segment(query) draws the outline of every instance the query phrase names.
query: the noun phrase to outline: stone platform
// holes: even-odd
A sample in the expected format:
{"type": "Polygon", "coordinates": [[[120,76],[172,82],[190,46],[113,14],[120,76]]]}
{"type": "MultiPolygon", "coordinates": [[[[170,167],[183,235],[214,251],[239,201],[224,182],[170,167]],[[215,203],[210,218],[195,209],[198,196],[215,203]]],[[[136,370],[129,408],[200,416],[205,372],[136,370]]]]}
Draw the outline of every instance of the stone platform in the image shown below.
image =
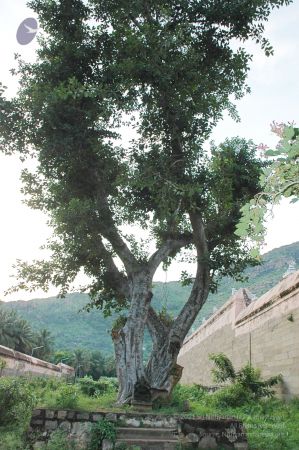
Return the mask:
{"type": "MultiPolygon", "coordinates": [[[[28,434],[32,442],[31,449],[42,449],[54,431],[59,430],[65,431],[68,439],[74,440],[80,449],[87,449],[92,425],[104,419],[114,423],[117,433],[116,449],[121,444],[138,447],[142,450],[165,450],[188,449],[248,449],[246,434],[242,422],[234,418],[213,416],[201,417],[191,417],[179,415],[159,415],[151,413],[133,413],[101,411],[93,412],[83,412],[70,410],[36,409],[33,413],[28,434]]],[[[102,446],[103,450],[113,449],[112,443],[105,440],[102,446]]]]}

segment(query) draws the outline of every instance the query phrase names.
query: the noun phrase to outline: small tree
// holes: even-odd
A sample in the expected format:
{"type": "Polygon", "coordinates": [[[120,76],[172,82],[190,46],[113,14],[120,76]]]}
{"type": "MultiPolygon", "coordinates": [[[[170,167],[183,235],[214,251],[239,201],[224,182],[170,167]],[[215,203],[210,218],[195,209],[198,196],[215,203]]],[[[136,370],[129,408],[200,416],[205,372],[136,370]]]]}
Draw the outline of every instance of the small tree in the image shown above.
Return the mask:
{"type": "Polygon", "coordinates": [[[213,361],[216,367],[212,369],[213,378],[215,382],[220,383],[228,381],[236,385],[246,391],[250,394],[250,398],[258,399],[264,397],[269,397],[273,395],[272,387],[282,381],[282,375],[273,376],[265,380],[261,380],[261,373],[259,369],[253,367],[248,363],[238,371],[235,370],[230,359],[223,353],[217,354],[210,354],[209,357],[211,361],[213,361]]]}
{"type": "Polygon", "coordinates": [[[238,138],[229,140],[207,152],[202,145],[225,110],[237,117],[231,98],[241,98],[248,90],[245,81],[251,56],[241,46],[248,38],[260,43],[266,54],[271,54],[272,48],[263,35],[265,21],[273,8],[290,3],[286,0],[188,2],[152,1],[117,2],[113,0],[35,0],[28,3],[38,15],[41,29],[36,64],[19,61],[20,91],[11,101],[0,96],[0,132],[2,148],[6,153],[19,152],[22,159],[33,155],[38,163],[35,172],[23,171],[23,190],[29,206],[49,213],[54,236],[47,246],[52,255],[51,261],[19,262],[17,270],[20,281],[16,288],[48,288],[50,283],[60,287],[63,296],[81,269],[92,279],[86,289],[91,295],[93,305],[102,308],[106,314],[128,308],[127,316],[122,326],[113,331],[118,378],[120,382],[119,403],[129,402],[134,398],[136,386],[142,385],[149,393],[170,392],[180,373],[175,361],[184,339],[209,293],[224,274],[238,278],[246,265],[254,263],[242,241],[233,233],[240,218],[240,208],[259,191],[260,162],[256,156],[254,144],[238,138]],[[197,268],[195,278],[184,273],[184,280],[193,282],[191,293],[175,320],[165,324],[151,305],[153,276],[161,264],[168,265],[183,249],[192,252],[197,268]],[[156,248],[152,254],[146,251],[146,241],[125,233],[124,227],[133,224],[140,227],[156,248]],[[119,142],[118,127],[129,121],[138,135],[127,146],[119,142]],[[143,336],[146,325],[152,337],[153,349],[146,367],[143,362],[143,336]],[[240,43],[240,47],[233,51],[231,41],[240,43]]]}

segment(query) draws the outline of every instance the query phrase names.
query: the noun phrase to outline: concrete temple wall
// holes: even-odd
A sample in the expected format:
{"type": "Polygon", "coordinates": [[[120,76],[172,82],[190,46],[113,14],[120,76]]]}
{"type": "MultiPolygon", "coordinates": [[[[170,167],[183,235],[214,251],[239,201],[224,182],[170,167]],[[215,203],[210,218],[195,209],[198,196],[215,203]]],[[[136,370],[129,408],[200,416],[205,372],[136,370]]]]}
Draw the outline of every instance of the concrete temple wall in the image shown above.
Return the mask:
{"type": "Polygon", "coordinates": [[[5,361],[6,364],[0,375],[7,376],[23,376],[27,375],[44,376],[58,376],[56,377],[67,376],[72,377],[75,373],[74,368],[69,366],[62,363],[55,365],[45,361],[41,360],[6,347],[0,345],[0,358],[5,361]]]}
{"type": "Polygon", "coordinates": [[[231,298],[185,341],[178,358],[178,363],[184,367],[181,383],[186,384],[196,383],[208,386],[214,385],[211,375],[213,364],[209,360],[209,354],[223,352],[231,359],[235,368],[239,369],[248,362],[261,370],[262,376],[267,377],[281,373],[283,377],[283,382],[278,393],[282,398],[290,398],[299,395],[299,270],[286,278],[257,300],[251,302],[249,292],[245,289],[240,289],[231,298]]]}

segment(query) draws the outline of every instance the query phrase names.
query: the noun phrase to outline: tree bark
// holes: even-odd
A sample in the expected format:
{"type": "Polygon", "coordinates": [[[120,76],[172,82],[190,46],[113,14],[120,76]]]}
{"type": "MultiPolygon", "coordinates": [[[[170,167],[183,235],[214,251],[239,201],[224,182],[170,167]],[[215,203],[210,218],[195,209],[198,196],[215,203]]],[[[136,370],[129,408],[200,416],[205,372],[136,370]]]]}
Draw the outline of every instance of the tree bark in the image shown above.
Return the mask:
{"type": "Polygon", "coordinates": [[[151,280],[148,272],[143,271],[132,276],[130,303],[130,308],[126,322],[124,326],[117,330],[112,330],[112,337],[114,342],[117,370],[117,374],[119,381],[119,391],[117,403],[121,404],[128,403],[132,403],[136,398],[136,390],[141,388],[146,391],[150,391],[146,376],[143,360],[143,340],[147,317],[148,310],[152,296],[151,288],[151,280]]]}
{"type": "Polygon", "coordinates": [[[175,336],[170,337],[170,333],[171,327],[166,325],[158,316],[151,306],[149,309],[147,320],[147,326],[151,336],[153,344],[153,348],[147,366],[146,372],[148,381],[151,387],[152,400],[161,397],[168,397],[181,377],[183,368],[176,363],[179,350],[182,347],[175,336]]]}
{"type": "Polygon", "coordinates": [[[152,296],[151,287],[153,275],[160,262],[173,251],[177,251],[190,241],[190,236],[179,239],[166,241],[162,246],[149,260],[143,267],[128,277],[128,283],[130,307],[126,323],[118,329],[114,329],[112,333],[115,349],[117,372],[119,386],[118,404],[131,403],[142,401],[151,401],[160,396],[164,397],[170,395],[173,388],[180,378],[182,373],[182,368],[177,363],[177,358],[185,337],[207,297],[209,290],[209,269],[207,244],[204,229],[204,225],[198,213],[189,213],[193,231],[192,239],[197,251],[197,272],[190,296],[178,316],[173,322],[168,324],[163,322],[150,305],[152,296]],[[146,325],[150,333],[153,344],[153,349],[145,370],[143,359],[143,339],[146,325]]]}
{"type": "Polygon", "coordinates": [[[204,229],[204,225],[198,213],[192,213],[190,216],[193,232],[194,241],[197,253],[197,271],[191,293],[186,303],[177,318],[168,326],[163,323],[152,308],[149,309],[147,324],[153,343],[153,350],[148,363],[147,370],[147,377],[152,389],[153,398],[161,396],[164,397],[171,394],[173,388],[180,378],[182,373],[183,368],[177,365],[177,358],[185,338],[197,315],[207,298],[209,291],[210,273],[209,268],[207,243],[204,229]]]}

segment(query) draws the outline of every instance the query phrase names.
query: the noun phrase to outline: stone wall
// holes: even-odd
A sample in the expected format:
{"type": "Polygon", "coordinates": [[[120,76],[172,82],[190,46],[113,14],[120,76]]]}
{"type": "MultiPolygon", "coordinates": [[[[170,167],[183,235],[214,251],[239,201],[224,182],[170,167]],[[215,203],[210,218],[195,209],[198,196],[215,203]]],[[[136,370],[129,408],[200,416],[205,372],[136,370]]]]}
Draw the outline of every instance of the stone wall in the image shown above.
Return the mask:
{"type": "Polygon", "coordinates": [[[62,363],[55,365],[50,363],[28,355],[13,350],[4,346],[0,346],[0,358],[5,361],[6,365],[1,374],[0,375],[7,376],[22,376],[31,374],[37,376],[55,376],[59,377],[64,376],[72,377],[76,374],[74,368],[69,366],[62,363]]]}
{"type": "Polygon", "coordinates": [[[199,383],[207,386],[214,384],[211,375],[212,364],[209,360],[209,354],[223,352],[231,359],[235,368],[239,369],[249,362],[255,367],[261,368],[262,376],[267,377],[282,373],[283,381],[278,393],[282,398],[290,398],[299,395],[299,270],[286,278],[257,300],[251,301],[249,292],[245,289],[240,289],[231,298],[185,341],[178,358],[178,363],[184,367],[183,374],[181,382],[185,384],[199,383]]]}
{"type": "MultiPolygon", "coordinates": [[[[179,448],[184,449],[219,449],[247,449],[248,445],[245,430],[241,421],[235,418],[213,416],[188,418],[177,415],[158,415],[147,413],[134,413],[98,411],[94,412],[83,412],[67,410],[37,409],[33,413],[28,436],[32,449],[43,449],[53,432],[57,430],[63,430],[66,434],[66,440],[73,440],[76,444],[76,448],[87,449],[91,433],[92,425],[104,419],[114,423],[117,433],[116,449],[121,442],[129,442],[137,436],[146,433],[151,444],[145,439],[138,447],[144,449],[155,448],[162,450],[179,448]],[[158,447],[154,446],[152,437],[159,432],[160,438],[168,430],[175,439],[165,440],[161,439],[157,441],[158,447]],[[121,439],[125,429],[127,440],[121,439]]],[[[106,440],[102,448],[109,449],[114,447],[106,440]]]]}

